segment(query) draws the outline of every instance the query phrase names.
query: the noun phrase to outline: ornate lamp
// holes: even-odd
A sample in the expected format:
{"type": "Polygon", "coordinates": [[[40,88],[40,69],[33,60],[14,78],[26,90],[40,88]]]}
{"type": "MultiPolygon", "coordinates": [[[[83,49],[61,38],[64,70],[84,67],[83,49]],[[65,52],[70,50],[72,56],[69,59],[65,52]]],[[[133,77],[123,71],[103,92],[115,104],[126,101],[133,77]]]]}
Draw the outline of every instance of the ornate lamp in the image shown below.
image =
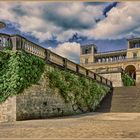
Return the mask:
{"type": "Polygon", "coordinates": [[[7,27],[6,26],[6,24],[2,22],[0,22],[0,29],[7,27]]]}

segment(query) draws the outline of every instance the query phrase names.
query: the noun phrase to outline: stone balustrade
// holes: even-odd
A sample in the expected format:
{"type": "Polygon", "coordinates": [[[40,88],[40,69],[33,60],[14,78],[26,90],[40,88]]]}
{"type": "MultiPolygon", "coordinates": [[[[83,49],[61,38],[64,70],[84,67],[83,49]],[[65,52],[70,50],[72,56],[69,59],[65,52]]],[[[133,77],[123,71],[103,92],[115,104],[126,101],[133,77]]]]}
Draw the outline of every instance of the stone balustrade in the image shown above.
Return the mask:
{"type": "Polygon", "coordinates": [[[0,50],[2,50],[7,47],[11,47],[12,43],[9,35],[5,34],[0,34],[0,50]]]}
{"type": "Polygon", "coordinates": [[[0,34],[0,49],[6,48],[7,47],[11,47],[14,51],[22,49],[23,50],[27,52],[42,58],[43,59],[45,59],[47,64],[54,65],[60,68],[67,70],[69,70],[78,74],[80,74],[87,77],[97,81],[98,82],[102,84],[106,85],[110,87],[112,87],[112,82],[93,72],[89,70],[88,70],[80,65],[77,64],[55,53],[34,43],[21,36],[17,35],[12,35],[12,36],[4,34],[0,34]]]}
{"type": "Polygon", "coordinates": [[[110,73],[119,72],[123,72],[123,69],[120,67],[109,67],[105,68],[102,68],[96,69],[96,73],[101,73],[99,74],[106,73],[110,73]]]}
{"type": "Polygon", "coordinates": [[[126,59],[126,55],[120,55],[116,56],[108,57],[97,58],[95,62],[97,63],[101,63],[110,62],[121,61],[119,60],[124,61],[126,59]]]}

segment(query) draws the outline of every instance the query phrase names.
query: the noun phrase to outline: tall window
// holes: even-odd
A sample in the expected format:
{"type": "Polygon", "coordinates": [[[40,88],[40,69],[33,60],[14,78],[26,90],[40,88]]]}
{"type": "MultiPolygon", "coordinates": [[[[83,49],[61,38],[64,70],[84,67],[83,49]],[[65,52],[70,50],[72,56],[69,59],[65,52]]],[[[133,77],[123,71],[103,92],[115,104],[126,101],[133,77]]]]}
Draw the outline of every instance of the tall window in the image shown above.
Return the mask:
{"type": "Polygon", "coordinates": [[[133,58],[137,58],[137,53],[135,51],[133,54],[133,58]]]}
{"type": "Polygon", "coordinates": [[[92,50],[92,48],[90,47],[83,47],[82,50],[82,54],[90,54],[92,50]]]}

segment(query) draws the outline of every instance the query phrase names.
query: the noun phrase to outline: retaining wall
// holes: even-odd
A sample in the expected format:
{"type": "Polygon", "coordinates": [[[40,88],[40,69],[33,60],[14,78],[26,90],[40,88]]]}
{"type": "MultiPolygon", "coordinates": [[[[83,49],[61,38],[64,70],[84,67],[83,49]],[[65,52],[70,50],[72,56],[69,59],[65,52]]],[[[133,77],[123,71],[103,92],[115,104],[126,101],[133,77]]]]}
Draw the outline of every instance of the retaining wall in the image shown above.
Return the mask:
{"type": "Polygon", "coordinates": [[[117,72],[115,73],[111,73],[103,74],[99,74],[105,78],[107,78],[107,79],[112,81],[113,85],[113,87],[122,87],[123,85],[122,79],[121,76],[121,72],[117,72]]]}
{"type": "MultiPolygon", "coordinates": [[[[74,103],[72,102],[67,104],[57,88],[54,89],[50,87],[48,78],[44,73],[38,83],[38,84],[33,85],[30,87],[26,89],[21,93],[18,95],[11,97],[10,97],[4,102],[0,104],[0,122],[6,122],[20,120],[35,119],[39,119],[53,117],[70,115],[79,114],[85,112],[89,112],[88,107],[83,107],[82,110],[74,103]]],[[[93,107],[95,110],[95,106],[98,104],[95,104],[93,107]]],[[[104,97],[100,97],[100,101],[102,98],[104,97]]]]}

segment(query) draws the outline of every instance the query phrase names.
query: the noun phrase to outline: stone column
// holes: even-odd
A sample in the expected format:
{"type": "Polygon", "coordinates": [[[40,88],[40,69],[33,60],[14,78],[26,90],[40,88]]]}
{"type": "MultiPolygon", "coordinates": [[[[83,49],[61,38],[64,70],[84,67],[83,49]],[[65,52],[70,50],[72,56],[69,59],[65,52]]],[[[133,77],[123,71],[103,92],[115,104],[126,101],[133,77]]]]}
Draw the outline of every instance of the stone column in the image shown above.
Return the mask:
{"type": "Polygon", "coordinates": [[[12,36],[14,37],[11,37],[12,42],[12,46],[13,46],[12,50],[15,51],[17,50],[17,40],[16,36],[12,36]]]}

